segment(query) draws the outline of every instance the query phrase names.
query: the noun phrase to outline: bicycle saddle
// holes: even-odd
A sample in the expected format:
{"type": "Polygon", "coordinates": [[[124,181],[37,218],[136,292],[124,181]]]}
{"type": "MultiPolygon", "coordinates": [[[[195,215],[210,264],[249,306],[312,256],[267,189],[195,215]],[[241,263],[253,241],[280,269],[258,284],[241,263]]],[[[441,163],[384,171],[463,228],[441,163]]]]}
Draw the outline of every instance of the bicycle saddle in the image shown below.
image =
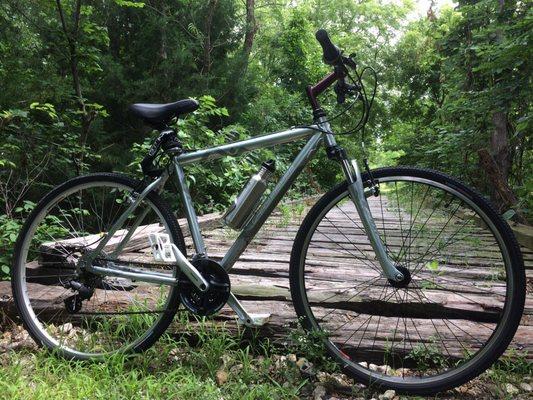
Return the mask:
{"type": "Polygon", "coordinates": [[[142,119],[146,123],[158,129],[165,128],[172,119],[180,115],[195,111],[199,106],[198,100],[190,99],[184,99],[172,103],[160,104],[137,103],[130,105],[129,110],[136,116],[142,119]]]}

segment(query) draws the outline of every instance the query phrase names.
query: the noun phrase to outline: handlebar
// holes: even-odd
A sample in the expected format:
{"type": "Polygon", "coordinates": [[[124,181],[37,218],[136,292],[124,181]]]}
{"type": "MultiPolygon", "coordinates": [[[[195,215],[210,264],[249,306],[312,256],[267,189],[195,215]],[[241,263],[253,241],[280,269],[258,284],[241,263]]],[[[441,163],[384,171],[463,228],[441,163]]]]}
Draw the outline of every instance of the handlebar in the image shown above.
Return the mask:
{"type": "Polygon", "coordinates": [[[332,43],[327,32],[323,29],[320,29],[316,32],[315,36],[317,40],[320,44],[323,50],[323,58],[325,63],[329,65],[334,65],[338,63],[341,59],[341,52],[339,48],[332,43]]]}
{"type": "Polygon", "coordinates": [[[326,30],[320,28],[315,35],[323,50],[323,59],[325,63],[334,67],[334,71],[329,74],[316,84],[307,88],[307,95],[314,111],[319,110],[319,105],[316,97],[333,85],[335,85],[335,91],[337,95],[337,101],[340,105],[344,102],[346,94],[353,94],[358,92],[359,88],[357,85],[352,85],[345,82],[345,78],[348,74],[347,65],[355,70],[356,66],[355,61],[350,57],[342,56],[342,51],[336,46],[332,42],[326,30]]]}

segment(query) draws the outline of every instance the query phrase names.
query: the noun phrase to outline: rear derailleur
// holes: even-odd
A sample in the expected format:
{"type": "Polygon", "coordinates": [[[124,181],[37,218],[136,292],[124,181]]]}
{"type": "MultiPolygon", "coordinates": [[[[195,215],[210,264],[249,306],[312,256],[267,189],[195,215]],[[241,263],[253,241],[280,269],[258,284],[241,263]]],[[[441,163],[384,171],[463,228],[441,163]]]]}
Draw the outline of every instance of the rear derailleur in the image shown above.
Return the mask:
{"type": "Polygon", "coordinates": [[[76,313],[80,311],[82,307],[82,302],[91,298],[94,292],[94,287],[89,286],[79,281],[71,280],[63,286],[77,292],[64,300],[65,307],[69,313],[76,313]]]}

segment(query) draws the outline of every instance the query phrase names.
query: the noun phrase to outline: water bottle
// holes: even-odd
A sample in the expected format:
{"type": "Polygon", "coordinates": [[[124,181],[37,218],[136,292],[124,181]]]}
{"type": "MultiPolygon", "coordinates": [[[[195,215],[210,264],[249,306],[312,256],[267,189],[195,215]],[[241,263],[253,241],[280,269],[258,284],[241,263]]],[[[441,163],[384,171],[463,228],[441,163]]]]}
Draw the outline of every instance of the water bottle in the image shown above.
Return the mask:
{"type": "Polygon", "coordinates": [[[254,175],[250,179],[242,191],[237,197],[231,206],[223,216],[224,222],[230,227],[239,231],[244,225],[244,224],[256,209],[259,205],[259,201],[267,187],[268,180],[275,170],[275,160],[269,160],[262,163],[261,169],[254,175]]]}

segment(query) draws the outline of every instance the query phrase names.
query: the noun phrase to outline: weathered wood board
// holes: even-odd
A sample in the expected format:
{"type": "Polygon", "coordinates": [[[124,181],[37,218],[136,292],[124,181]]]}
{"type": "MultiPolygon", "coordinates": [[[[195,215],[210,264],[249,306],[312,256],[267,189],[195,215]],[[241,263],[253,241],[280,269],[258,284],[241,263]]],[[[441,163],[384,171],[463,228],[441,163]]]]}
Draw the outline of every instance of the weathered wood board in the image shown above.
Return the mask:
{"type": "MultiPolygon", "coordinates": [[[[266,325],[258,328],[259,334],[277,340],[285,341],[288,330],[296,326],[296,316],[292,306],[289,283],[289,259],[294,238],[305,212],[300,216],[287,216],[279,212],[270,219],[235,265],[231,273],[233,291],[250,313],[270,313],[271,317],[266,325]]],[[[498,296],[503,293],[504,287],[495,282],[490,294],[474,283],[477,279],[487,279],[487,269],[482,267],[496,254],[493,247],[488,246],[482,253],[472,254],[468,270],[458,267],[458,260],[469,252],[468,248],[461,249],[442,266],[443,276],[434,277],[435,285],[457,284],[459,294],[444,295],[440,290],[426,290],[428,298],[439,305],[432,310],[438,316],[452,319],[460,317],[463,340],[475,320],[490,325],[499,306],[498,296]],[[468,299],[460,294],[468,292],[468,299]],[[463,315],[456,315],[458,307],[463,315]]],[[[372,278],[373,272],[368,260],[374,256],[369,244],[364,242],[364,233],[346,220],[342,214],[330,215],[331,226],[324,225],[316,239],[317,245],[308,250],[314,256],[311,266],[320,291],[309,296],[311,301],[331,298],[348,273],[355,273],[360,284],[372,278]],[[359,248],[333,248],[328,240],[341,239],[347,235],[360,238],[359,248]]],[[[385,323],[388,317],[397,314],[399,310],[391,308],[391,303],[372,301],[372,291],[381,290],[376,286],[361,294],[358,303],[350,302],[351,291],[347,292],[331,301],[326,309],[317,311],[317,316],[330,307],[378,315],[382,325],[370,321],[367,328],[376,330],[377,342],[360,344],[363,351],[386,346],[391,337],[385,323]]],[[[512,344],[515,349],[528,352],[528,357],[533,358],[533,252],[524,247],[523,252],[527,270],[528,292],[525,311],[521,325],[512,344]]],[[[218,215],[207,215],[200,220],[209,256],[219,261],[239,234],[221,225],[218,215]]],[[[404,330],[423,334],[431,328],[420,314],[422,308],[429,306],[421,299],[413,296],[406,306],[402,307],[401,312],[409,318],[409,326],[404,330]]],[[[28,275],[34,277],[36,285],[42,285],[48,296],[60,295],[48,287],[57,283],[49,280],[50,270],[46,264],[34,262],[29,265],[28,275]]],[[[152,257],[145,238],[139,235],[128,246],[127,250],[133,259],[149,261],[152,257]]],[[[399,248],[402,244],[400,229],[394,229],[394,219],[385,215],[379,223],[391,229],[386,244],[391,248],[399,248]]],[[[10,290],[7,282],[0,283],[0,308],[12,315],[15,311],[10,299],[10,290]]],[[[226,307],[212,320],[218,323],[227,322],[231,330],[235,328],[235,316],[232,310],[226,307]]],[[[450,351],[459,353],[461,349],[458,344],[454,347],[455,337],[449,333],[457,328],[447,326],[442,335],[449,344],[450,351]]],[[[404,351],[409,352],[411,338],[404,334],[404,351]]],[[[340,337],[350,331],[351,325],[347,325],[336,334],[340,337]]],[[[192,254],[192,242],[185,227],[186,243],[192,254]]],[[[118,293],[112,299],[119,305],[122,294],[118,293]]],[[[43,250],[49,254],[54,246],[48,243],[49,248],[43,250]]],[[[157,231],[157,227],[152,227],[143,232],[157,231]]],[[[58,307],[62,307],[62,301],[57,301],[58,307]]],[[[181,226],[186,227],[185,221],[181,220],[181,226]]],[[[111,242],[110,249],[116,244],[111,242]]]]}

